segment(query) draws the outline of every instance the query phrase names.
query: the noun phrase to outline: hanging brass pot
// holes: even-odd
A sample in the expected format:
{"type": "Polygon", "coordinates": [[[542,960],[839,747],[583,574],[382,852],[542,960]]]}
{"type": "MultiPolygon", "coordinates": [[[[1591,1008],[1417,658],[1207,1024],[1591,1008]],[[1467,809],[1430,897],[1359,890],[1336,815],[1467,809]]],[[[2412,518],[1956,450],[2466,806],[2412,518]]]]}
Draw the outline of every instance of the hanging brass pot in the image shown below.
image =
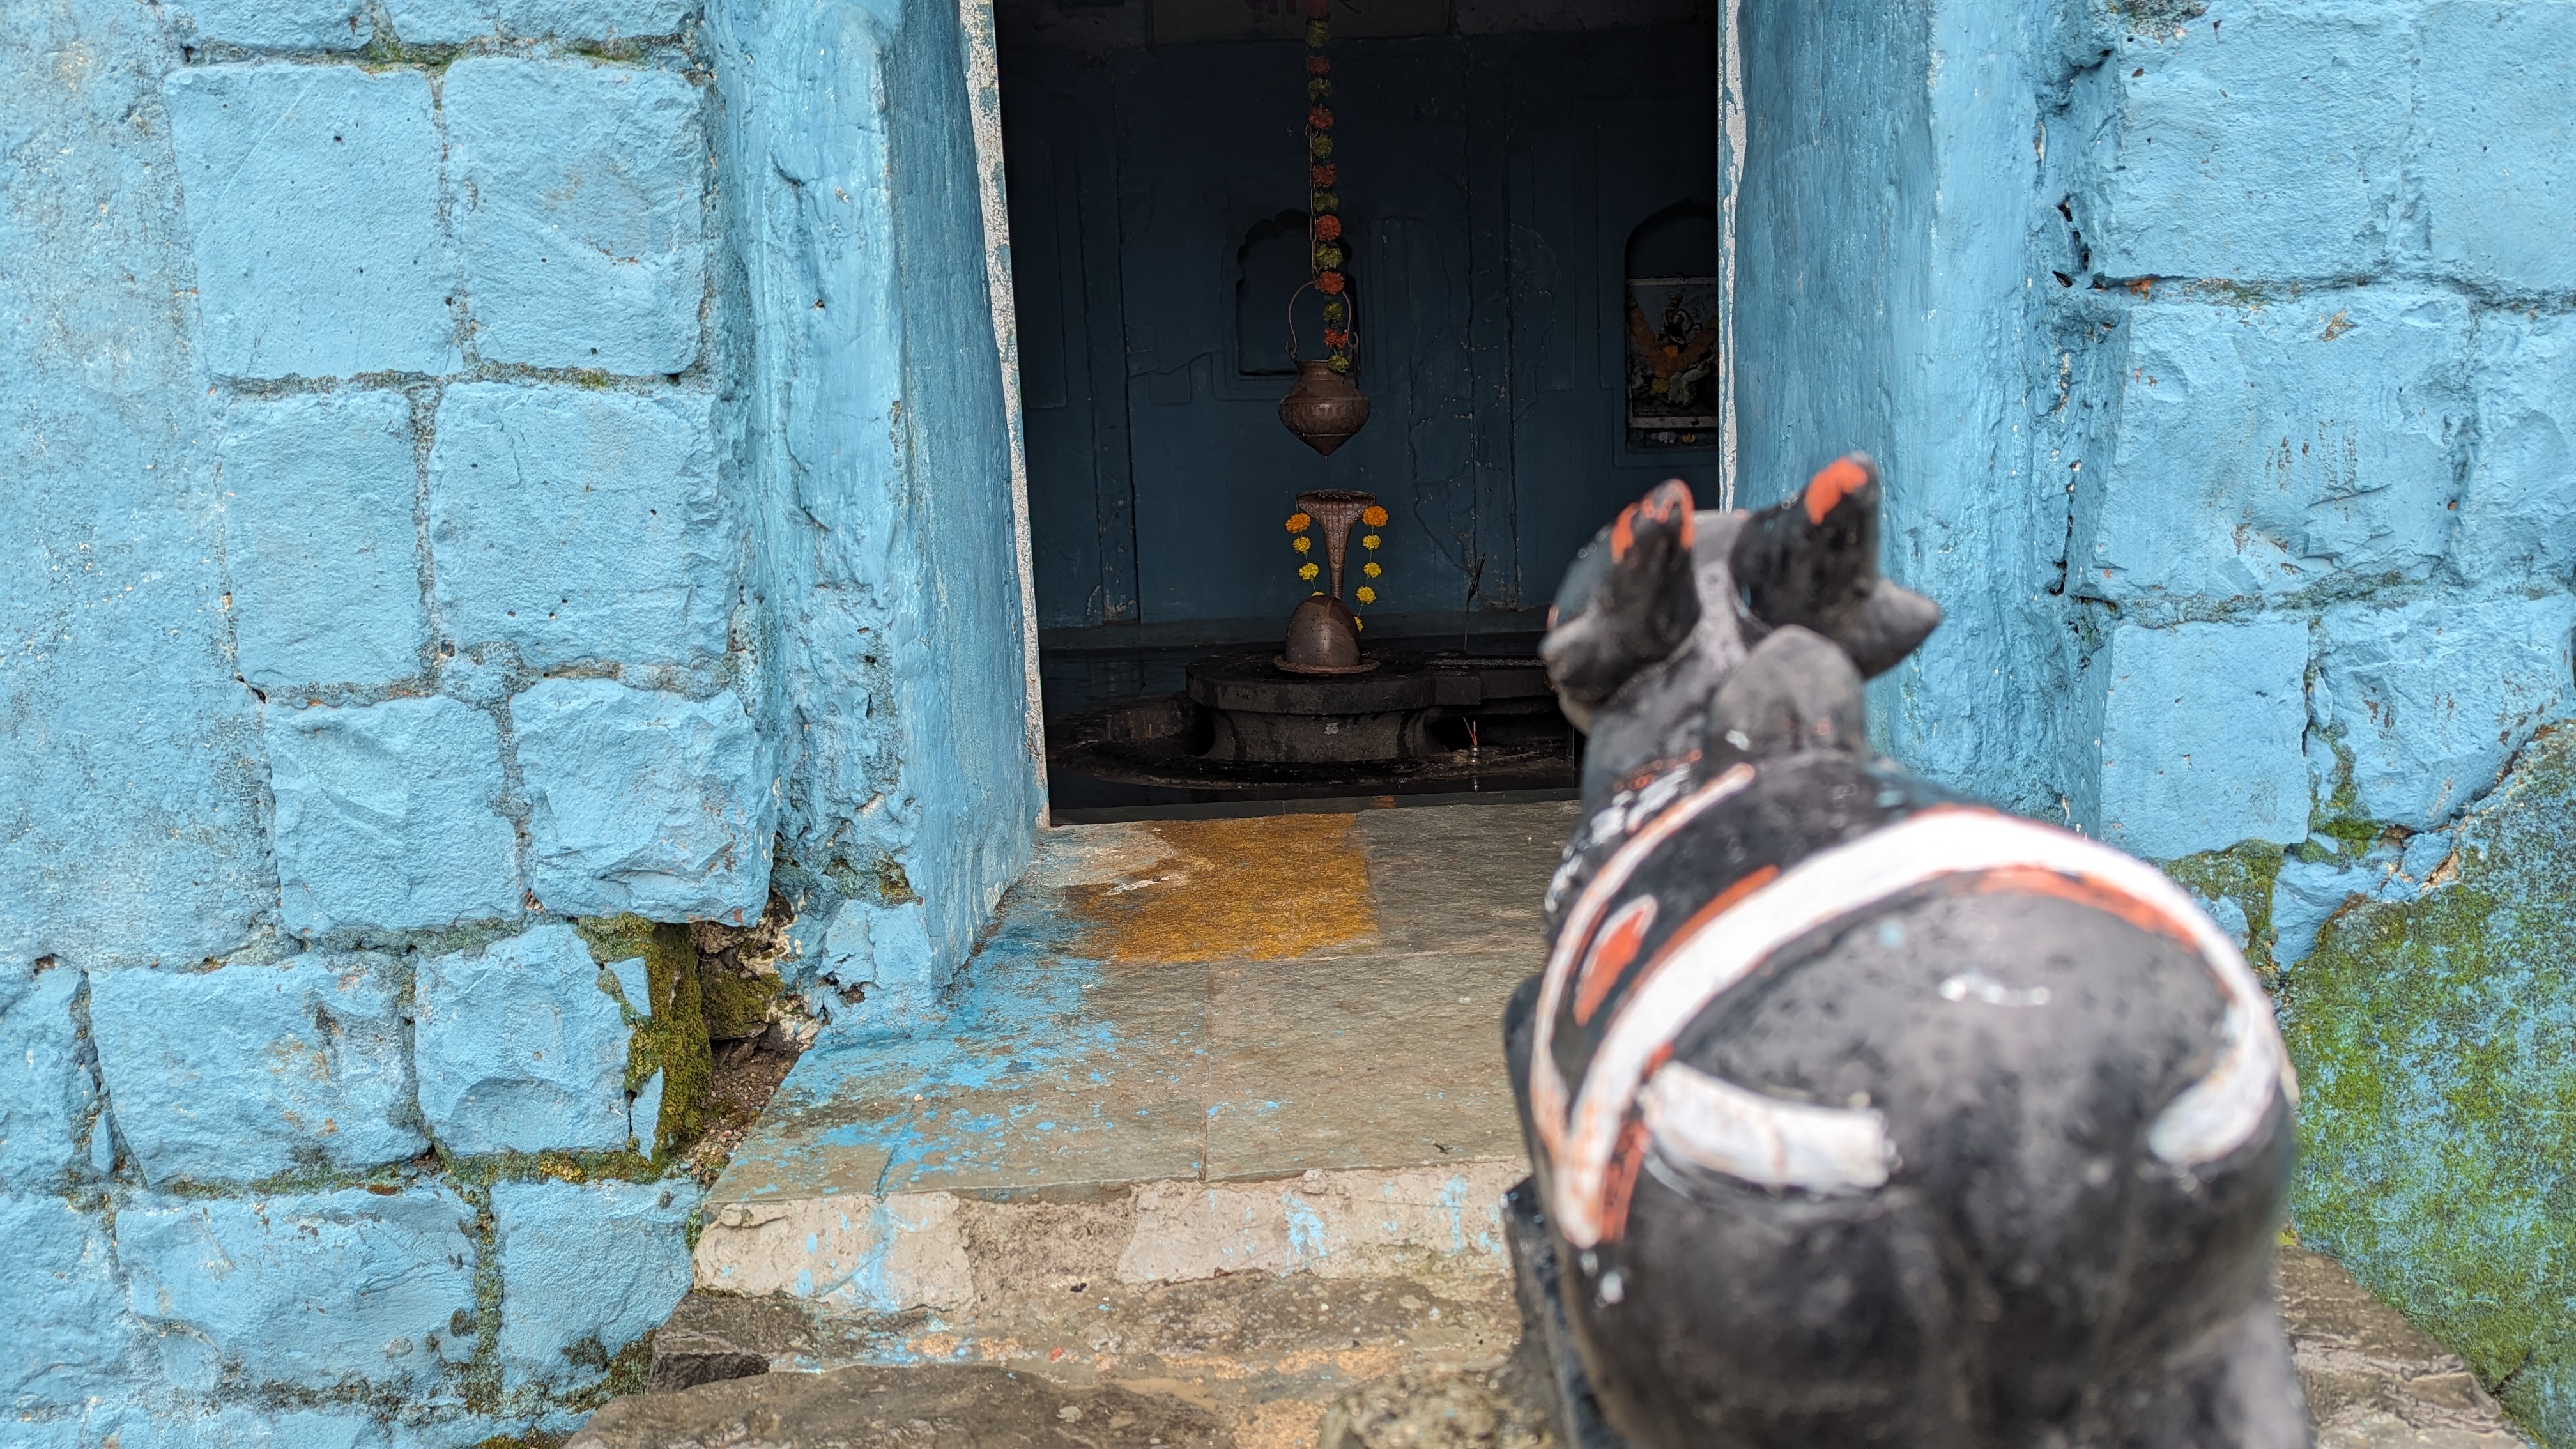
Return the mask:
{"type": "Polygon", "coordinates": [[[1334,372],[1326,360],[1298,360],[1299,379],[1279,405],[1279,418],[1291,433],[1327,457],[1364,427],[1370,415],[1370,400],[1344,375],[1334,372]]]}

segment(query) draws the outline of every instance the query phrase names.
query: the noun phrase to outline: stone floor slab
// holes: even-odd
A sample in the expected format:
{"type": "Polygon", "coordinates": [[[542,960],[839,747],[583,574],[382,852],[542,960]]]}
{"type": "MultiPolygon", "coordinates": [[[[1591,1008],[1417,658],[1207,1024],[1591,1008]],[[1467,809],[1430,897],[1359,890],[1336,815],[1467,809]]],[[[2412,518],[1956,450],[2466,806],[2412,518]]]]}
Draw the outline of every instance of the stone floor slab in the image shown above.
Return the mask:
{"type": "Polygon", "coordinates": [[[1523,1143],[1502,1055],[1499,1022],[1509,995],[1531,971],[1528,951],[1497,954],[1376,955],[1221,965],[1213,969],[1209,1023],[1211,1066],[1205,1173],[1213,1181],[1285,1176],[1320,1168],[1387,1167],[1518,1157],[1523,1143]]]}

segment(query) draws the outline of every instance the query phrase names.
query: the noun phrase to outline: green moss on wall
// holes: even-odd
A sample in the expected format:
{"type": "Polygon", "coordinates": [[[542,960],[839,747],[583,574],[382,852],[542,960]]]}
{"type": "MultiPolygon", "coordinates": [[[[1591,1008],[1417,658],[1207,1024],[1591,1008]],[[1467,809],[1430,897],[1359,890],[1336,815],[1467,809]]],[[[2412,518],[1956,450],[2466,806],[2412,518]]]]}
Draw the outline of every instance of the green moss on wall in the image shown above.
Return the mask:
{"type": "Polygon", "coordinates": [[[2457,882],[2405,903],[2360,902],[2328,922],[2314,950],[2283,981],[2283,1027],[2302,1079],[2303,1156],[2293,1203],[2300,1237],[2338,1257],[2363,1282],[2460,1353],[2524,1425],[2550,1446],[2576,1446],[2576,1085],[2576,769],[2576,727],[2560,727],[2537,738],[2502,787],[2463,824],[2457,882]]]}
{"type": "Polygon", "coordinates": [[[702,970],[701,1000],[707,1035],[711,1040],[729,1040],[756,1035],[766,1029],[770,1004],[780,989],[778,977],[734,972],[717,969],[702,970]]]}
{"type": "Polygon", "coordinates": [[[627,1089],[636,1090],[658,1070],[663,1074],[662,1102],[652,1156],[663,1160],[696,1138],[704,1124],[712,1063],[703,1004],[698,953],[686,925],[658,924],[633,914],[582,920],[575,924],[600,965],[640,957],[646,961],[652,1015],[636,1022],[627,1071],[627,1089]]]}
{"type": "Polygon", "coordinates": [[[2276,938],[2272,917],[2272,899],[2285,854],[2281,846],[2259,841],[2244,843],[2225,851],[2209,852],[2167,863],[2164,868],[2169,876],[2207,900],[2232,899],[2243,911],[2248,924],[2247,959],[2269,981],[2273,975],[2273,948],[2276,938]]]}

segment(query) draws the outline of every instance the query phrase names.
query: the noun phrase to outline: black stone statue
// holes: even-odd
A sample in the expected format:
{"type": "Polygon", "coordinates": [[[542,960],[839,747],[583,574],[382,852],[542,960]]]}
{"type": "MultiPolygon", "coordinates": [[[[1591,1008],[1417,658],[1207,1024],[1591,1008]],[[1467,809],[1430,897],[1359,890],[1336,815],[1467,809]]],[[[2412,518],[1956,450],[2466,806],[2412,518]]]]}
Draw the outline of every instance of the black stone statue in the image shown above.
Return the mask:
{"type": "Polygon", "coordinates": [[[1830,466],[1797,498],[1768,512],[1696,512],[1687,486],[1668,482],[1622,513],[1569,570],[1541,653],[1569,714],[1588,729],[1583,817],[1548,896],[1551,958],[1509,1008],[1506,1043],[1535,1171],[1529,1189],[1581,1370],[1614,1430],[1641,1449],[2306,1446],[2311,1437],[2270,1278],[2294,1142],[2294,1080],[2265,995],[2231,940],[2158,870],[2081,836],[2000,812],[1913,777],[1867,747],[1862,679],[1894,666],[1940,623],[1937,606],[1878,577],[1876,469],[1856,456],[1830,466]]]}

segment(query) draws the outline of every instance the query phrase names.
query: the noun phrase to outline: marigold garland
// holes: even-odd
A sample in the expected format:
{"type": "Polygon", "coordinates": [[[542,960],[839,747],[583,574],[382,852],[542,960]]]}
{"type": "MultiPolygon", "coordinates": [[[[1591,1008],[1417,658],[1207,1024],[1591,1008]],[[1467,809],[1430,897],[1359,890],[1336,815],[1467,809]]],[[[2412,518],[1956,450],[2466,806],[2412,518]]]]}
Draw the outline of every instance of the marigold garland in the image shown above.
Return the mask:
{"type": "Polygon", "coordinates": [[[1329,57],[1324,53],[1329,41],[1331,0],[1303,0],[1307,19],[1305,71],[1308,77],[1307,148],[1310,159],[1310,221],[1314,286],[1325,296],[1327,364],[1334,372],[1346,375],[1352,370],[1355,342],[1347,301],[1346,249],[1339,244],[1345,232],[1336,192],[1337,168],[1332,162],[1336,118],[1328,102],[1335,93],[1329,57]]]}
{"type": "MultiPolygon", "coordinates": [[[[1300,581],[1312,587],[1321,576],[1322,567],[1310,557],[1314,541],[1307,535],[1314,523],[1313,518],[1303,510],[1288,515],[1284,523],[1285,531],[1291,535],[1291,546],[1301,558],[1295,573],[1300,581]]],[[[1362,583],[1350,596],[1355,607],[1374,605],[1380,599],[1376,588],[1369,583],[1362,583]]],[[[1360,519],[1373,528],[1383,527],[1389,520],[1389,513],[1381,506],[1372,505],[1360,514],[1360,519]]],[[[1383,577],[1384,569],[1373,557],[1360,563],[1360,572],[1364,579],[1373,581],[1383,577]]],[[[1373,532],[1357,538],[1361,548],[1372,555],[1381,548],[1383,540],[1379,534],[1373,532]]],[[[1366,625],[1355,616],[1355,626],[1364,629],[1366,625]]],[[[1324,591],[1318,587],[1312,591],[1319,595],[1324,591]]]]}

